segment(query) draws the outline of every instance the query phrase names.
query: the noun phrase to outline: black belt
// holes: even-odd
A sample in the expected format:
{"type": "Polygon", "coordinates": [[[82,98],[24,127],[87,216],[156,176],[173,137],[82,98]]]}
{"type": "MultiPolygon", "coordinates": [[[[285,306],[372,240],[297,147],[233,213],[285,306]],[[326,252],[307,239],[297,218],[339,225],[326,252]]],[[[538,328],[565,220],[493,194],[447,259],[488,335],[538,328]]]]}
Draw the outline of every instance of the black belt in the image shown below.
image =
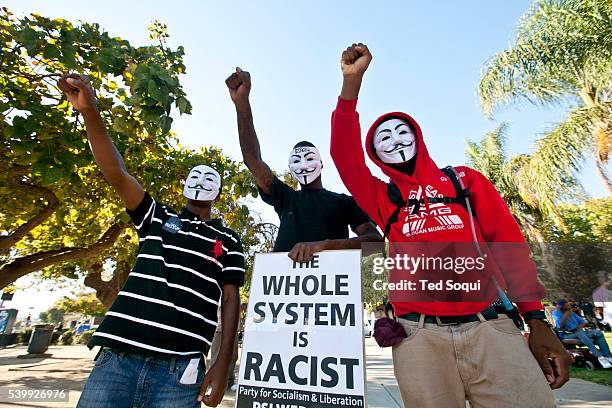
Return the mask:
{"type": "MultiPolygon", "coordinates": [[[[469,314],[471,315],[453,316],[441,316],[425,315],[424,322],[441,325],[456,325],[480,320],[477,314],[469,314]]],[[[498,313],[491,307],[489,307],[480,312],[486,320],[494,320],[499,317],[498,313]]],[[[407,320],[418,322],[420,321],[421,313],[413,312],[398,316],[400,318],[407,320]]]]}

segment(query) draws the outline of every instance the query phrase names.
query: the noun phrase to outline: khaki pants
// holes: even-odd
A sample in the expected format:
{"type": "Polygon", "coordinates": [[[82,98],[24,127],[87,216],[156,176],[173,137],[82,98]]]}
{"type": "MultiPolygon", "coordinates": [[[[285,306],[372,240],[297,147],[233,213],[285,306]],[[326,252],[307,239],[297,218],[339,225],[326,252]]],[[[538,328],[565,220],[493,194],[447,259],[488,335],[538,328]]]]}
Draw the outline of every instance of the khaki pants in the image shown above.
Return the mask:
{"type": "Polygon", "coordinates": [[[392,349],[395,376],[406,408],[464,408],[466,399],[472,408],[542,408],[555,407],[554,396],[539,366],[530,351],[524,338],[511,320],[502,315],[496,320],[485,321],[480,314],[481,321],[449,326],[439,326],[435,324],[423,324],[423,315],[420,322],[414,322],[403,319],[397,319],[404,326],[408,337],[392,349]]]}

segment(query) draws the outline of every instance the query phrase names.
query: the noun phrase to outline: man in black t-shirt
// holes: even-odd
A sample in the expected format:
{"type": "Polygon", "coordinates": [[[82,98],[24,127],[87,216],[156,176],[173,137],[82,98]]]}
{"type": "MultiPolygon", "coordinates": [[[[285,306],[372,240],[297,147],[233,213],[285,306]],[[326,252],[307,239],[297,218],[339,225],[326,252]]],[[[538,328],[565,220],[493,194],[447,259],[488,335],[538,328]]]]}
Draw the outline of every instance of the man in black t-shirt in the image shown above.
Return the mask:
{"type": "Polygon", "coordinates": [[[309,262],[315,253],[323,250],[360,248],[362,242],[383,241],[371,220],[356,204],[352,197],[323,189],[320,173],[323,167],[318,149],[310,142],[303,141],[296,144],[290,153],[288,164],[292,174],[300,184],[301,189],[297,191],[279,180],[262,159],[258,140],[254,127],[249,98],[251,83],[250,74],[237,68],[235,72],[227,78],[226,83],[236,108],[240,144],[245,164],[253,175],[258,186],[263,200],[274,207],[280,219],[280,227],[274,247],[275,252],[289,252],[289,257],[297,262],[309,262]],[[349,238],[349,227],[354,231],[357,237],[349,238]]]}
{"type": "Polygon", "coordinates": [[[217,406],[224,395],[237,327],[239,310],[239,288],[244,282],[244,255],[240,238],[218,219],[211,219],[211,209],[220,192],[222,181],[221,175],[213,168],[203,165],[194,167],[187,176],[184,188],[187,204],[180,213],[150,196],[136,179],[127,172],[123,159],[108,134],[97,107],[94,90],[86,77],[75,74],[62,76],[58,84],[71,104],[82,114],[86,127],[88,140],[95,160],[103,175],[124,202],[139,237],[139,250],[135,264],[120,292],[88,344],[102,347],[78,403],[78,407],[93,408],[145,406],[166,407],[200,407],[200,400],[209,406],[217,406]],[[205,372],[203,357],[209,350],[218,320],[217,311],[220,307],[222,345],[215,363],[205,372]]]}

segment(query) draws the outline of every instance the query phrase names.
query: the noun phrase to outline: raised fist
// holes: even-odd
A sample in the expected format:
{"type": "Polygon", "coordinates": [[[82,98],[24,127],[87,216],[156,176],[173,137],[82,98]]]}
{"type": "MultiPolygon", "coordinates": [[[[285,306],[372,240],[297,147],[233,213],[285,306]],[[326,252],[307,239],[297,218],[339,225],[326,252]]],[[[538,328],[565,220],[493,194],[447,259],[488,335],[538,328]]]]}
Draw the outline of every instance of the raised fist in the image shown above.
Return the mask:
{"type": "Polygon", "coordinates": [[[372,56],[367,46],[361,43],[354,43],[343,52],[341,58],[341,66],[342,72],[345,77],[350,76],[363,76],[369,65],[372,59],[372,56]]]}
{"type": "Polygon", "coordinates": [[[95,93],[87,76],[73,73],[71,74],[63,75],[58,82],[58,86],[64,93],[69,103],[76,109],[82,113],[89,110],[97,110],[95,93]]]}
{"type": "Polygon", "coordinates": [[[236,104],[243,102],[248,102],[248,98],[251,87],[251,78],[249,72],[243,71],[238,67],[237,67],[235,72],[230,75],[225,82],[229,90],[230,96],[233,102],[236,104]]]}

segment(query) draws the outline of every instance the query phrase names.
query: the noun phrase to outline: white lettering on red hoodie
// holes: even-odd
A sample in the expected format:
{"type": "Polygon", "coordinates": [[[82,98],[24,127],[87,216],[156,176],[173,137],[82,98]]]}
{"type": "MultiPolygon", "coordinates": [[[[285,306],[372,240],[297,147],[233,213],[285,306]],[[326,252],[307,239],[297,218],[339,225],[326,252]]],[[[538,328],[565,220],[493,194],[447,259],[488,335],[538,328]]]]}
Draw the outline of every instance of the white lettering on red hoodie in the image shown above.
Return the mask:
{"type": "MultiPolygon", "coordinates": [[[[403,198],[420,198],[440,196],[456,197],[454,185],[429,156],[419,125],[413,118],[403,112],[391,112],[380,117],[369,129],[365,143],[366,150],[371,160],[398,186],[403,198]],[[414,172],[409,175],[394,168],[379,160],[372,146],[373,133],[378,125],[389,117],[402,118],[412,125],[416,136],[417,152],[414,172]]],[[[331,133],[331,155],[343,182],[358,204],[374,221],[383,230],[396,205],[390,201],[387,192],[387,183],[372,175],[366,164],[361,142],[359,116],[356,110],[357,100],[344,100],[339,97],[336,109],[332,114],[331,133]]],[[[469,191],[470,203],[474,209],[477,238],[479,242],[496,243],[518,243],[525,244],[525,240],[514,218],[502,198],[487,178],[477,171],[465,166],[454,167],[469,191]]],[[[433,211],[428,211],[431,205],[425,200],[417,214],[411,214],[412,208],[401,212],[397,222],[392,225],[388,237],[391,242],[473,242],[467,210],[460,204],[448,204],[452,212],[441,218],[433,211]]],[[[544,289],[537,279],[535,264],[530,259],[527,245],[522,245],[526,248],[521,254],[521,261],[507,262],[495,259],[501,274],[498,278],[499,284],[508,291],[511,300],[525,299],[529,301],[515,301],[521,313],[543,309],[540,299],[544,296],[544,289]]],[[[400,315],[411,312],[416,312],[441,316],[474,314],[487,307],[494,298],[494,293],[490,300],[474,302],[394,302],[395,314],[400,315]]]]}

